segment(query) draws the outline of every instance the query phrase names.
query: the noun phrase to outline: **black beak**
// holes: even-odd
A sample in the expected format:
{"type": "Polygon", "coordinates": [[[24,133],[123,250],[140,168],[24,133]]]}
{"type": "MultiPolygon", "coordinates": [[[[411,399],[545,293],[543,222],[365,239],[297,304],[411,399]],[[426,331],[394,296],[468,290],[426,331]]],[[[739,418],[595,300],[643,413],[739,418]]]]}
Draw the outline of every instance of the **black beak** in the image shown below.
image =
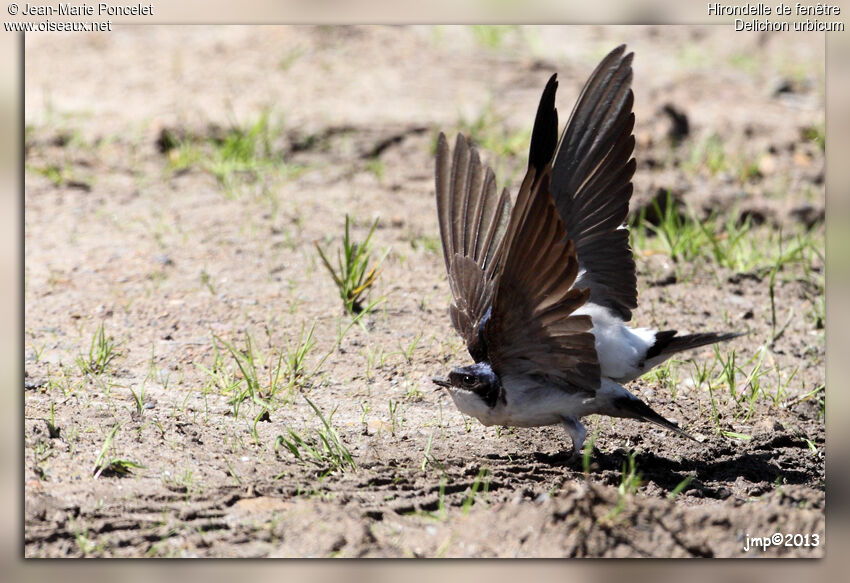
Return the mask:
{"type": "Polygon", "coordinates": [[[437,385],[442,388],[447,388],[451,386],[451,384],[448,379],[449,378],[443,377],[432,377],[432,381],[437,385]]]}

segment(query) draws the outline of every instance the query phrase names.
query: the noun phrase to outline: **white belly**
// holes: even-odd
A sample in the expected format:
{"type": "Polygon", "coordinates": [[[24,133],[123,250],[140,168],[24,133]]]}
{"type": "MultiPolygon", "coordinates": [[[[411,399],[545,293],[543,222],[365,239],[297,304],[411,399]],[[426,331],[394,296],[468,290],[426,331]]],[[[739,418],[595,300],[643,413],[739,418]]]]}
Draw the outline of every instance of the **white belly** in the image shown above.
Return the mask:
{"type": "Polygon", "coordinates": [[[556,388],[543,386],[524,378],[504,377],[502,381],[506,393],[504,402],[499,400],[494,408],[488,407],[480,398],[470,392],[450,390],[452,397],[459,410],[465,414],[474,417],[487,426],[494,425],[528,427],[544,426],[562,423],[564,417],[571,416],[579,417],[591,413],[593,398],[588,398],[586,394],[572,394],[556,388]]]}
{"type": "Polygon", "coordinates": [[[609,414],[616,414],[616,408],[611,405],[614,399],[633,396],[619,384],[603,377],[599,388],[593,396],[589,396],[585,393],[573,393],[554,387],[542,385],[525,377],[513,377],[507,376],[501,379],[506,392],[505,401],[498,401],[496,407],[490,408],[477,396],[469,392],[450,389],[453,400],[460,411],[479,420],[485,426],[495,425],[525,427],[534,427],[558,424],[568,417],[580,418],[594,413],[609,414]]]}

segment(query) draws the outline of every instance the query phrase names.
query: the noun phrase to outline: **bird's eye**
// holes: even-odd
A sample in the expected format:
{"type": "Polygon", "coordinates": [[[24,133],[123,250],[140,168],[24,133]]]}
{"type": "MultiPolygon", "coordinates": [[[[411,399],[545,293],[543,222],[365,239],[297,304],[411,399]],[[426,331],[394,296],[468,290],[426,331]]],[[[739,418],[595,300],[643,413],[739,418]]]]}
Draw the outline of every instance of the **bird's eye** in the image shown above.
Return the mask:
{"type": "Polygon", "coordinates": [[[467,386],[471,386],[475,384],[475,376],[466,374],[462,376],[462,383],[467,386]]]}

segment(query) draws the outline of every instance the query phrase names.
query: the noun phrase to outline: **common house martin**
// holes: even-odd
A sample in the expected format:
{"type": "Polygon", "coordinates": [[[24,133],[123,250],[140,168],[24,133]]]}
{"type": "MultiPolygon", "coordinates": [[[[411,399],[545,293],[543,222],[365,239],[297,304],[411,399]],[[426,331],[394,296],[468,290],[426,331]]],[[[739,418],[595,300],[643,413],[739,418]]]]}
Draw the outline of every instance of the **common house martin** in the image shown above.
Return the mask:
{"type": "Polygon", "coordinates": [[[513,205],[506,188],[499,194],[492,169],[482,164],[476,149],[460,134],[451,153],[444,134],[440,133],[436,158],[436,201],[443,252],[453,299],[450,309],[451,322],[466,344],[474,364],[454,368],[447,377],[434,377],[433,382],[447,390],[460,411],[488,425],[531,427],[562,424],[572,440],[573,456],[581,452],[587,432],[579,419],[591,413],[649,421],[685,436],[691,437],[622,386],[679,352],[733,338],[739,333],[703,333],[680,335],[675,331],[628,327],[637,302],[635,266],[626,220],[636,164],[632,154],[635,145],[631,62],[634,56],[621,45],[603,59],[584,86],[560,140],[555,96],[558,83],[556,74],[551,77],[542,94],[532,132],[528,168],[513,205]]]}

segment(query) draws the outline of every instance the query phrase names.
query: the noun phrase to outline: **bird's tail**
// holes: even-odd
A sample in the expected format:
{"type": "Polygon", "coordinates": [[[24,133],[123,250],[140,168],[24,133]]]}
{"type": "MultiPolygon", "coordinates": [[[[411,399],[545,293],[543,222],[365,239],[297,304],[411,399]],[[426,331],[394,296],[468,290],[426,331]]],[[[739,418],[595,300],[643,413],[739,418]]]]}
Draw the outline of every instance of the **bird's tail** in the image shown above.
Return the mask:
{"type": "Polygon", "coordinates": [[[675,330],[657,331],[654,345],[648,350],[647,357],[648,360],[658,356],[668,357],[676,353],[698,347],[732,339],[744,335],[745,333],[736,332],[730,333],[700,333],[677,336],[675,330]]]}
{"type": "Polygon", "coordinates": [[[616,410],[616,415],[622,417],[634,418],[653,423],[660,426],[675,432],[689,439],[696,441],[696,439],[682,429],[676,424],[666,419],[654,411],[645,403],[639,399],[633,396],[627,397],[619,397],[612,402],[616,410]]]}
{"type": "Polygon", "coordinates": [[[655,341],[648,351],[646,357],[648,363],[656,361],[660,363],[676,353],[707,345],[729,340],[747,334],[738,332],[728,333],[700,333],[677,336],[677,331],[673,330],[658,331],[655,336],[655,341]]]}

